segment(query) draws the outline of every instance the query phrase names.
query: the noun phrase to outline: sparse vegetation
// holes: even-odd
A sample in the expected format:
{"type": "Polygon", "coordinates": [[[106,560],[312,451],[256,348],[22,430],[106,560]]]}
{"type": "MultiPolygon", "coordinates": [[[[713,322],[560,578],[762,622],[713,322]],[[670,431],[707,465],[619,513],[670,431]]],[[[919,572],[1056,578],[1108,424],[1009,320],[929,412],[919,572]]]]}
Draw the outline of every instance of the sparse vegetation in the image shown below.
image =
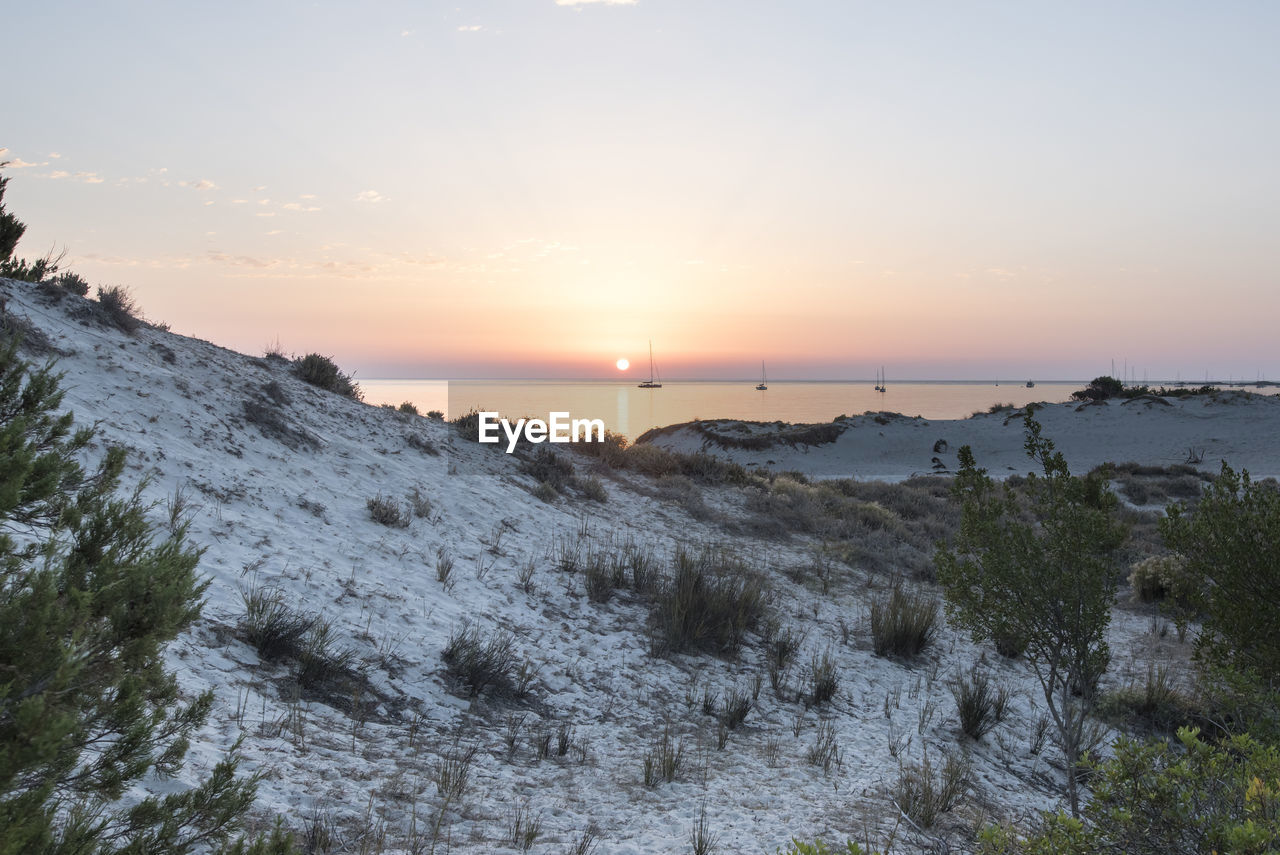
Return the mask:
{"type": "Polygon", "coordinates": [[[1010,696],[1007,688],[993,682],[992,678],[975,664],[968,672],[959,675],[951,682],[951,692],[956,704],[962,732],[977,742],[1006,717],[1010,696]]]}
{"type": "MultiPolygon", "coordinates": [[[[385,526],[403,528],[409,525],[412,514],[411,510],[407,509],[391,498],[380,494],[367,500],[366,506],[372,519],[380,524],[385,526]]],[[[427,508],[429,513],[429,502],[427,508]]]]}
{"type": "Polygon", "coordinates": [[[684,754],[683,738],[674,737],[669,723],[664,726],[661,736],[653,743],[643,759],[642,767],[644,784],[648,787],[653,787],[662,782],[673,782],[680,773],[684,754]]]}
{"type": "Polygon", "coordinates": [[[719,551],[707,549],[696,555],[682,549],[677,553],[675,575],[664,584],[656,596],[650,615],[656,650],[667,653],[695,650],[730,656],[737,651],[746,632],[756,627],[764,615],[766,596],[762,578],[747,571],[739,562],[719,551]]]}
{"type": "Polygon", "coordinates": [[[473,697],[491,689],[497,691],[512,689],[516,665],[513,636],[509,630],[499,629],[485,636],[478,626],[463,627],[451,634],[442,653],[449,675],[468,690],[473,697]]]}
{"type": "Polygon", "coordinates": [[[967,757],[957,754],[949,754],[940,770],[935,771],[926,752],[919,764],[909,763],[901,766],[893,797],[900,810],[920,829],[928,829],[934,826],[940,816],[956,807],[967,792],[972,782],[971,765],[967,757]]]}
{"type": "Polygon", "coordinates": [[[142,324],[141,311],[131,293],[122,286],[99,286],[97,293],[98,303],[107,320],[123,332],[133,334],[142,324]]]}
{"type": "Polygon", "coordinates": [[[294,360],[293,369],[296,376],[305,382],[322,389],[359,401],[363,400],[363,394],[359,387],[350,376],[342,372],[332,358],[318,353],[310,353],[294,360]]]}

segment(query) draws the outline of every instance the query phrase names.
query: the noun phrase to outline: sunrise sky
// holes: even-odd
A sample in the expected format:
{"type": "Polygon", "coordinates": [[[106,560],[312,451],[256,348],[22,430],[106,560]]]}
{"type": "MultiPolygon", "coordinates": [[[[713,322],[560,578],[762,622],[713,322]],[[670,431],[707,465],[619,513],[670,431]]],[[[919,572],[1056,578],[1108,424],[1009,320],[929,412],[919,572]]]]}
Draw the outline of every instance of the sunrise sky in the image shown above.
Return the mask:
{"type": "Polygon", "coordinates": [[[609,377],[619,356],[641,371],[652,339],[666,377],[753,377],[766,358],[771,378],[869,378],[883,362],[894,378],[1089,378],[1125,361],[1153,377],[1280,377],[1276,324],[1280,314],[1280,5],[1273,2],[702,2],[698,0],[318,3],[39,2],[5,11],[5,102],[0,127],[9,209],[29,224],[19,255],[66,247],[69,266],[95,283],[130,285],[147,315],[183,332],[254,354],[277,342],[288,352],[324,351],[359,377],[609,377]]]}

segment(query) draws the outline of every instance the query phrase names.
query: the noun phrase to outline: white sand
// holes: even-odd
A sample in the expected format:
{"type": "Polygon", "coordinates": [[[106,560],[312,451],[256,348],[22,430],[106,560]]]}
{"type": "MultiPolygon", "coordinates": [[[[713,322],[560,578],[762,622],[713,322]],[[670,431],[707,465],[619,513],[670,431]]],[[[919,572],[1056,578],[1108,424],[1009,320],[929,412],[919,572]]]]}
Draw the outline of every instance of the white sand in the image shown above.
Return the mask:
{"type": "MultiPolygon", "coordinates": [[[[408,827],[431,828],[441,802],[433,780],[435,765],[454,742],[479,746],[466,796],[443,817],[439,852],[516,854],[509,828],[518,805],[543,823],[534,853],[567,852],[588,827],[598,828],[599,854],[688,852],[688,835],[703,805],[722,852],[772,853],[793,835],[838,840],[871,829],[900,831],[894,851],[910,851],[906,828],[887,796],[902,762],[941,757],[960,743],[947,679],[978,660],[1016,693],[1009,719],[982,743],[970,746],[976,781],[963,809],[946,818],[937,833],[950,836],[957,817],[1023,817],[1060,804],[1062,775],[1052,748],[1033,752],[1029,736],[1044,704],[1026,666],[993,657],[947,626],[925,656],[905,664],[875,657],[869,648],[868,597],[885,586],[885,577],[848,569],[829,590],[794,581],[788,569],[811,566],[817,543],[755,540],[691,517],[681,506],[654,498],[652,482],[627,475],[603,480],[610,501],[537,501],[513,457],[463,442],[444,457],[429,457],[406,442],[411,432],[445,448],[452,431],[443,424],[367,406],[303,385],[284,366],[146,327],[132,337],[92,322],[78,297],[53,305],[23,283],[0,282],[10,313],[26,318],[61,348],[66,402],[81,424],[100,423],[91,458],[110,442],[131,449],[128,481],[150,478],[144,492],[159,526],[167,519],[166,503],[181,490],[210,585],[202,619],[168,648],[166,659],[188,697],[211,688],[215,712],[193,742],[189,767],[175,778],[143,782],[153,792],[182,790],[243,737],[244,772],[263,772],[257,808],[301,828],[314,814],[333,822],[353,850],[361,824],[385,827],[387,855],[404,852],[408,827]],[[652,657],[648,648],[645,602],[624,592],[605,605],[588,602],[581,577],[554,569],[560,548],[608,549],[629,537],[669,562],[675,544],[726,543],[766,576],[775,615],[806,638],[786,684],[799,688],[813,655],[829,654],[837,664],[840,691],[823,710],[809,710],[765,686],[743,728],[717,751],[714,720],[700,712],[700,695],[747,688],[765,671],[757,639],[734,662],[703,656],[652,657]],[[290,696],[285,666],[263,662],[237,635],[244,589],[254,583],[278,586],[292,607],[325,617],[366,668],[384,703],[368,721],[354,722],[335,707],[290,696]],[[463,621],[514,632],[516,652],[539,668],[530,702],[467,699],[447,682],[440,650],[463,621]],[[314,450],[292,450],[245,419],[243,404],[274,380],[291,400],[279,410],[289,427],[315,439],[314,450]],[[685,742],[685,768],[677,781],[646,789],[641,782],[642,758],[666,722],[685,742]],[[371,521],[365,501],[379,494],[400,500],[417,487],[434,505],[429,517],[392,529],[371,521]],[[583,753],[539,760],[532,747],[535,728],[568,725],[583,753]],[[824,719],[832,729],[844,761],[826,773],[806,760],[824,719]],[[457,561],[448,587],[435,578],[438,550],[457,561]],[[506,744],[508,715],[522,717],[513,751],[506,744]]],[[[1188,402],[1173,413],[1114,407],[1081,414],[1055,409],[1045,423],[1071,454],[1176,461],[1196,442],[1248,465],[1273,461],[1277,401],[1235,406],[1188,402]]],[[[934,439],[973,443],[988,466],[1016,465],[1019,428],[993,416],[967,423],[859,422],[836,447],[774,455],[784,467],[887,477],[927,470],[934,439]]],[[[1150,619],[1120,612],[1113,627],[1114,681],[1172,642],[1149,632],[1150,619]]],[[[726,514],[742,513],[743,493],[708,489],[706,501],[726,514]]]]}
{"type": "MultiPolygon", "coordinates": [[[[1224,461],[1259,478],[1280,476],[1280,396],[1227,391],[1212,395],[1167,400],[1168,404],[1144,398],[1127,401],[1113,400],[1096,405],[1046,404],[1034,414],[1048,436],[1065,456],[1072,471],[1081,473],[1106,462],[1168,466],[1191,462],[1193,454],[1202,456],[1197,468],[1216,473],[1224,461]]],[[[682,451],[702,450],[747,465],[802,472],[813,477],[855,477],[859,479],[897,481],[914,475],[957,470],[959,447],[969,444],[979,465],[995,476],[1026,472],[1033,466],[1023,447],[1025,432],[1021,411],[981,415],[961,420],[930,420],[887,414],[858,416],[847,421],[848,428],[833,444],[780,446],[761,451],[720,448],[697,431],[686,427],[655,438],[653,443],[682,451]],[[946,451],[933,451],[938,440],[946,441],[946,451]]],[[[732,434],[740,423],[716,422],[715,430],[732,434]]],[[[768,433],[771,427],[749,426],[751,433],[768,433]]]]}

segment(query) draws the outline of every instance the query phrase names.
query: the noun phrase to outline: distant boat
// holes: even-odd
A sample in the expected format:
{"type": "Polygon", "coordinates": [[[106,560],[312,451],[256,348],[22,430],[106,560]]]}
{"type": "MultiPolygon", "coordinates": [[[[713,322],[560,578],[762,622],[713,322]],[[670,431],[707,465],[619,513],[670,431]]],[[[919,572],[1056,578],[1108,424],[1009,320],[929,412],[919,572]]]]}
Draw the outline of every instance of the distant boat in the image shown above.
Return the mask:
{"type": "Polygon", "coordinates": [[[1028,380],[1025,385],[1026,385],[1026,388],[1034,388],[1036,383],[1032,380],[1028,380]]]}
{"type": "Polygon", "coordinates": [[[651,389],[658,388],[662,388],[662,384],[654,363],[651,339],[649,343],[650,359],[650,376],[648,380],[638,384],[638,388],[646,388],[651,389]]]}
{"type": "Polygon", "coordinates": [[[874,390],[882,393],[887,391],[887,383],[884,376],[884,369],[882,365],[877,376],[877,383],[874,390]]]}
{"type": "Polygon", "coordinates": [[[755,389],[759,391],[764,391],[768,389],[767,382],[767,375],[765,371],[765,365],[762,359],[762,379],[760,383],[755,386],[755,389]]]}

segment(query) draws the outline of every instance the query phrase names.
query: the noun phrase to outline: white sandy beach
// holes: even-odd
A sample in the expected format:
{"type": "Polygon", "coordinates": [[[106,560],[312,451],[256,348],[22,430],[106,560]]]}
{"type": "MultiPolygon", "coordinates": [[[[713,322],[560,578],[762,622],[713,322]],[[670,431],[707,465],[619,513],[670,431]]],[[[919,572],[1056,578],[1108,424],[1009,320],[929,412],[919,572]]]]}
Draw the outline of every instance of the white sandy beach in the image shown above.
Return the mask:
{"type": "MultiPolygon", "coordinates": [[[[728,529],[664,496],[653,480],[629,472],[601,473],[607,503],[575,497],[541,502],[517,458],[458,439],[445,423],[358,403],[299,382],[284,361],[253,357],[147,326],[131,336],[103,324],[80,297],[52,300],[25,283],[2,281],[9,317],[42,334],[58,358],[66,399],[79,424],[99,424],[91,457],[111,443],[130,449],[128,481],[142,482],[159,526],[180,496],[210,584],[201,620],[167,648],[166,660],[188,697],[211,688],[215,712],[192,745],[188,769],[173,779],[144,781],[143,789],[169,792],[189,787],[241,738],[245,772],[263,773],[255,814],[266,824],[277,814],[298,830],[320,819],[353,847],[381,828],[384,853],[409,852],[411,835],[438,820],[441,849],[459,853],[518,853],[510,830],[517,808],[542,823],[534,852],[565,853],[589,837],[610,855],[647,855],[683,851],[703,809],[723,852],[773,853],[791,838],[897,837],[894,851],[906,852],[962,837],[976,820],[1020,820],[1061,804],[1061,766],[1052,749],[1030,738],[1045,711],[1034,680],[1023,663],[1000,659],[945,624],[926,654],[905,663],[872,655],[867,617],[869,600],[888,585],[886,574],[844,564],[819,586],[810,575],[820,544],[805,537],[766,539],[728,529]],[[714,717],[703,714],[701,699],[761,686],[764,645],[755,637],[735,660],[703,655],[655,656],[646,629],[648,604],[627,590],[600,604],[586,597],[582,575],[556,569],[563,552],[616,554],[630,543],[669,566],[675,547],[719,544],[767,580],[770,613],[804,640],[778,691],[764,682],[747,720],[719,750],[714,717]],[[362,720],[290,688],[288,665],[264,661],[242,638],[243,593],[254,585],[277,587],[291,607],[326,619],[368,674],[375,700],[362,720]],[[889,799],[903,765],[961,750],[948,679],[977,661],[1013,691],[1008,719],[985,742],[964,745],[974,779],[962,805],[926,834],[913,833],[889,799]],[[513,632],[516,654],[536,669],[527,701],[469,697],[448,679],[440,654],[453,633],[466,625],[513,632]],[[645,787],[641,761],[666,727],[683,743],[685,768],[673,782],[645,787]],[[434,770],[457,745],[477,748],[466,798],[442,807],[434,770]],[[431,509],[402,528],[378,525],[365,505],[375,495],[402,501],[417,489],[431,509]],[[833,701],[811,710],[795,698],[819,655],[834,661],[840,685],[833,701]],[[273,434],[247,417],[246,402],[263,399],[272,383],[283,429],[273,434]],[[537,752],[538,735],[563,731],[570,742],[563,756],[537,752]],[[810,758],[826,733],[839,759],[825,768],[810,758]],[[455,561],[448,585],[438,579],[441,555],[455,561]]],[[[1262,473],[1275,472],[1278,400],[1220,400],[1045,410],[1045,425],[1078,468],[1112,458],[1180,463],[1190,445],[1206,446],[1205,467],[1222,457],[1262,473]]],[[[731,457],[816,473],[896,478],[930,470],[933,444],[970,444],[992,470],[1019,466],[1020,423],[989,415],[959,423],[861,417],[832,445],[731,457]]],[[[1120,685],[1156,662],[1185,662],[1187,649],[1148,615],[1119,610],[1112,631],[1116,659],[1106,679],[1120,685]]],[[[707,487],[704,501],[723,519],[746,513],[743,490],[707,487]]],[[[678,433],[673,444],[701,445],[678,433]]]]}

